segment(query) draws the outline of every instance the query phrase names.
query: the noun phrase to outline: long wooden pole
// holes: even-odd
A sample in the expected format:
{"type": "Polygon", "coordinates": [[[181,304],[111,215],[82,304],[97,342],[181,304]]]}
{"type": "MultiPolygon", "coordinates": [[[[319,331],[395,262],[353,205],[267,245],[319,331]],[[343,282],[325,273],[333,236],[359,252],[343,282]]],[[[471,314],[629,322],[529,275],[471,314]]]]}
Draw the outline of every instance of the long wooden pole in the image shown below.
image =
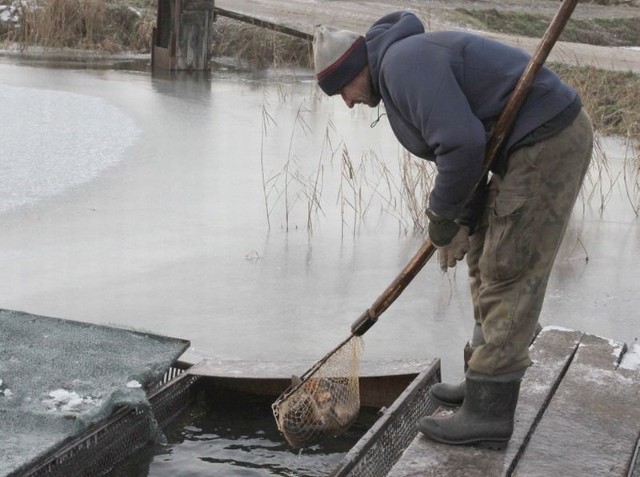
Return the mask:
{"type": "MultiPolygon", "coordinates": [[[[474,189],[478,187],[480,181],[484,180],[497,153],[511,129],[513,122],[523,103],[539,71],[542,67],[575,8],[578,0],[564,0],[551,22],[504,107],[494,128],[494,132],[487,145],[483,165],[483,172],[480,180],[474,189]]],[[[435,245],[428,238],[409,262],[372,305],[353,324],[351,328],[353,335],[360,336],[365,333],[377,320],[380,315],[395,301],[428,261],[436,250],[435,245]]]]}
{"type": "MultiPolygon", "coordinates": [[[[495,126],[493,135],[487,144],[483,166],[483,177],[487,174],[496,154],[509,132],[511,125],[524,101],[532,84],[576,6],[578,0],[564,0],[551,22],[544,35],[507,102],[495,126]]],[[[428,238],[413,257],[392,282],[377,299],[351,326],[351,335],[329,352],[302,375],[300,384],[293,385],[280,396],[273,406],[275,407],[291,395],[325,363],[354,337],[361,336],[376,323],[380,315],[395,301],[432,256],[437,249],[428,238]]]]}

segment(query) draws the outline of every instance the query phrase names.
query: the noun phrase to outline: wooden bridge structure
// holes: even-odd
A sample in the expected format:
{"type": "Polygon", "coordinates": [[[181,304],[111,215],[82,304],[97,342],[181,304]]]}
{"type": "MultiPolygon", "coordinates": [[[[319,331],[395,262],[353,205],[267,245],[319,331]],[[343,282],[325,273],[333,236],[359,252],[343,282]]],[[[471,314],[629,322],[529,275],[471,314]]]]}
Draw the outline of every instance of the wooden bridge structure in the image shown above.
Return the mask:
{"type": "MultiPolygon", "coordinates": [[[[536,477],[565,476],[601,476],[640,477],[640,344],[634,343],[630,345],[577,331],[548,327],[539,334],[531,347],[530,354],[534,364],[525,374],[516,413],[514,434],[505,451],[487,450],[474,447],[450,446],[431,441],[418,434],[389,473],[388,477],[464,476],[468,477],[505,476],[536,477]]],[[[435,413],[451,412],[441,409],[435,413]]]]}
{"type": "Polygon", "coordinates": [[[215,0],[158,0],[157,21],[153,31],[152,48],[152,69],[170,71],[205,71],[209,70],[210,49],[213,32],[213,25],[217,15],[223,16],[236,20],[306,40],[312,40],[312,34],[297,29],[227,9],[215,6],[215,0]]]}

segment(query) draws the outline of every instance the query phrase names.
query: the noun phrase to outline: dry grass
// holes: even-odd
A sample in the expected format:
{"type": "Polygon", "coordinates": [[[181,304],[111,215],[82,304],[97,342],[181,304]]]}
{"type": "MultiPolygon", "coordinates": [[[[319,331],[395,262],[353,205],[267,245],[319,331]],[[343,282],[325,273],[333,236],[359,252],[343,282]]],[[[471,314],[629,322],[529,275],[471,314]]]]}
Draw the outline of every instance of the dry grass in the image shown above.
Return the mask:
{"type": "Polygon", "coordinates": [[[151,44],[151,38],[155,17],[147,10],[139,10],[126,6],[102,0],[49,0],[40,2],[16,2],[19,23],[8,25],[1,38],[6,42],[16,42],[24,48],[31,46],[39,46],[47,48],[71,48],[100,50],[112,53],[121,51],[148,52],[151,44]]]}
{"type": "MultiPolygon", "coordinates": [[[[296,191],[294,195],[296,200],[307,205],[307,230],[312,233],[314,212],[321,211],[323,202],[321,181],[326,167],[340,162],[340,187],[337,199],[342,221],[342,235],[355,234],[367,220],[378,220],[371,216],[376,210],[397,220],[400,234],[423,233],[426,225],[425,204],[435,176],[435,169],[431,163],[417,159],[406,152],[400,154],[398,160],[399,170],[390,171],[387,164],[370,151],[359,157],[354,157],[341,140],[331,123],[325,132],[325,145],[321,153],[316,173],[306,180],[294,172],[290,159],[280,174],[270,179],[269,185],[273,187],[279,182],[278,188],[292,195],[291,180],[295,179],[296,191]],[[288,179],[290,187],[285,187],[288,179]]],[[[585,204],[603,214],[614,192],[619,188],[625,191],[630,205],[636,215],[640,215],[640,160],[637,139],[640,135],[640,109],[637,104],[640,93],[640,76],[632,73],[614,72],[588,67],[575,67],[557,63],[548,65],[568,83],[578,90],[585,106],[592,118],[597,132],[592,165],[582,191],[585,204]],[[612,135],[627,137],[627,148],[623,171],[613,173],[599,138],[612,135]]],[[[273,210],[281,199],[290,217],[293,200],[284,201],[281,195],[264,196],[269,210],[273,210]]]]}
{"type": "MultiPolygon", "coordinates": [[[[406,151],[401,153],[396,169],[391,170],[386,162],[370,150],[363,151],[359,157],[353,155],[330,120],[326,127],[323,142],[315,168],[304,175],[300,170],[309,168],[309,158],[298,158],[293,152],[294,136],[312,132],[304,118],[310,112],[299,108],[292,129],[287,156],[275,172],[267,171],[263,153],[261,159],[264,200],[268,226],[272,227],[272,216],[276,210],[283,221],[281,228],[290,231],[300,219],[300,214],[295,212],[305,207],[306,232],[312,236],[318,217],[324,214],[326,201],[332,201],[333,197],[326,198],[324,185],[325,169],[338,170],[340,176],[335,197],[335,206],[340,215],[342,236],[356,236],[367,222],[379,220],[381,216],[386,216],[397,222],[400,234],[422,233],[426,230],[427,218],[423,211],[435,176],[435,166],[427,161],[417,160],[406,151]]],[[[272,127],[277,127],[265,105],[263,109],[263,145],[272,127]]]]}
{"type": "Polygon", "coordinates": [[[636,216],[640,214],[640,99],[640,76],[630,72],[617,72],[597,69],[592,67],[574,67],[559,63],[554,63],[550,65],[567,83],[572,85],[580,94],[583,102],[593,121],[597,133],[594,148],[594,157],[584,189],[587,203],[595,205],[602,215],[615,187],[622,187],[636,216]],[[612,135],[626,138],[625,162],[622,172],[613,176],[604,150],[599,141],[599,137],[612,135]]]}
{"type": "MultiPolygon", "coordinates": [[[[323,210],[322,181],[326,167],[338,165],[340,169],[340,183],[337,200],[341,218],[343,235],[356,235],[365,222],[377,219],[376,212],[396,219],[400,234],[424,233],[427,222],[424,214],[425,204],[435,176],[435,167],[427,161],[418,160],[405,151],[399,154],[397,170],[390,170],[388,165],[371,151],[364,152],[361,157],[354,157],[330,123],[325,130],[325,140],[316,171],[306,179],[296,172],[291,156],[280,173],[270,178],[268,184],[272,188],[287,192],[264,197],[270,211],[282,204],[286,209],[287,225],[294,204],[298,203],[307,205],[307,230],[312,234],[314,221],[318,212],[323,210]]],[[[640,159],[637,139],[640,135],[640,109],[637,105],[640,94],[640,76],[631,73],[611,72],[588,67],[574,67],[561,64],[550,64],[552,68],[567,82],[578,90],[597,130],[592,164],[582,190],[583,203],[603,214],[614,193],[619,189],[625,192],[632,210],[636,215],[640,215],[640,159]],[[613,172],[601,142],[602,137],[613,135],[627,137],[627,147],[622,171],[613,172]]],[[[306,122],[297,119],[298,128],[306,122]]]]}
{"type": "Polygon", "coordinates": [[[256,68],[293,66],[311,67],[311,46],[309,42],[280,33],[222,17],[218,17],[214,27],[214,34],[211,49],[213,57],[234,57],[242,60],[251,66],[256,68]]]}
{"type": "Polygon", "coordinates": [[[559,63],[552,63],[551,68],[559,74],[563,80],[577,89],[599,132],[605,135],[620,135],[640,138],[640,75],[629,72],[617,72],[597,69],[592,67],[574,67],[559,63]]]}
{"type": "MultiPolygon", "coordinates": [[[[546,14],[503,10],[474,8],[470,9],[459,8],[447,13],[452,21],[468,25],[481,30],[538,38],[542,37],[551,21],[552,16],[546,14]]],[[[569,19],[560,37],[561,41],[577,42],[595,45],[608,46],[635,46],[640,44],[640,16],[631,14],[620,18],[603,18],[569,19]]]]}

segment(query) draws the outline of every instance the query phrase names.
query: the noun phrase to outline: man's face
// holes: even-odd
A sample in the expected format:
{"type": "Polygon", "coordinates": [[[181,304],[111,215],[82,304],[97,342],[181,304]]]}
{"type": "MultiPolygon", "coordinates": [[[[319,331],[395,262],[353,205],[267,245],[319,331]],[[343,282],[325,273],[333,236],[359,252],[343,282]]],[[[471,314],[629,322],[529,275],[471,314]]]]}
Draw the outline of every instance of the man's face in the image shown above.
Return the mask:
{"type": "Polygon", "coordinates": [[[376,107],[381,99],[373,94],[369,78],[369,72],[368,68],[364,68],[354,79],[340,90],[341,97],[349,108],[353,108],[357,104],[365,104],[371,107],[376,107]]]}

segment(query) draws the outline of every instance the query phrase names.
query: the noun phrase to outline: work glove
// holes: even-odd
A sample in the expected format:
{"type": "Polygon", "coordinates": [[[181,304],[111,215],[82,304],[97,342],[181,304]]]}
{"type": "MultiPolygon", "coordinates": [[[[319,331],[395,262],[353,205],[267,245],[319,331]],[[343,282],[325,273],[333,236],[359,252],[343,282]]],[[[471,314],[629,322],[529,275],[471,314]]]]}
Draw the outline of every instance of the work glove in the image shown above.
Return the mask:
{"type": "Polygon", "coordinates": [[[438,252],[439,264],[442,271],[446,272],[448,268],[456,267],[457,261],[461,261],[470,249],[469,233],[470,231],[469,227],[461,225],[458,231],[449,244],[438,248],[438,252]]]}
{"type": "Polygon", "coordinates": [[[460,225],[455,221],[441,217],[429,209],[427,209],[426,214],[429,218],[428,233],[431,240],[434,245],[439,248],[448,245],[456,235],[460,229],[460,225]]]}

